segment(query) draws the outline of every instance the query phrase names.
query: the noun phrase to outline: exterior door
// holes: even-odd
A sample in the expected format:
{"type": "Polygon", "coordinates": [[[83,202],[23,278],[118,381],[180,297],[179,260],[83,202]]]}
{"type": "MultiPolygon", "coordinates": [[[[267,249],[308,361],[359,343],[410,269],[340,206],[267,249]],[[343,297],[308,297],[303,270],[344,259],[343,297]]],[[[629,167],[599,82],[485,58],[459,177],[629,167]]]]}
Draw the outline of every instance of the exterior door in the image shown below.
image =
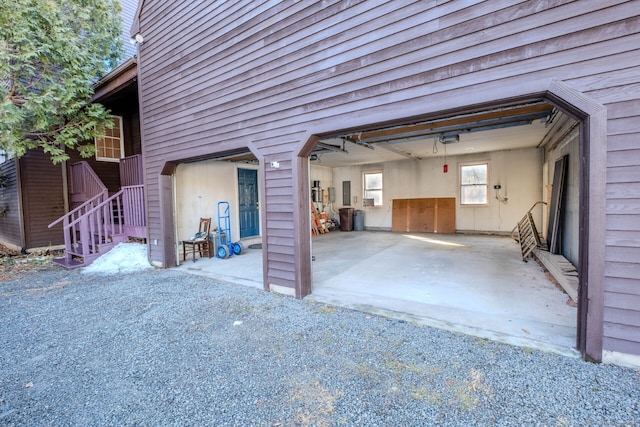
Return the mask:
{"type": "Polygon", "coordinates": [[[250,237],[259,235],[259,216],[258,193],[257,170],[245,169],[238,169],[239,205],[239,210],[240,216],[239,220],[240,226],[240,238],[250,237]]]}

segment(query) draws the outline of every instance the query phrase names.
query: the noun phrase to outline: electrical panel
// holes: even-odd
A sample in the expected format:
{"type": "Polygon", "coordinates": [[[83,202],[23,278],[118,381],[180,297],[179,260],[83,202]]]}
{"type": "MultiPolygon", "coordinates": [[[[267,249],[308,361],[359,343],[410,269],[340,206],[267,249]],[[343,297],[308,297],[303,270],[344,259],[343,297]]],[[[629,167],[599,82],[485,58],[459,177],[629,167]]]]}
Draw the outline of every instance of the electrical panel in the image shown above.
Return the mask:
{"type": "Polygon", "coordinates": [[[336,198],[335,192],[335,188],[333,187],[329,187],[328,190],[328,201],[331,203],[335,203],[335,196],[336,198]]]}

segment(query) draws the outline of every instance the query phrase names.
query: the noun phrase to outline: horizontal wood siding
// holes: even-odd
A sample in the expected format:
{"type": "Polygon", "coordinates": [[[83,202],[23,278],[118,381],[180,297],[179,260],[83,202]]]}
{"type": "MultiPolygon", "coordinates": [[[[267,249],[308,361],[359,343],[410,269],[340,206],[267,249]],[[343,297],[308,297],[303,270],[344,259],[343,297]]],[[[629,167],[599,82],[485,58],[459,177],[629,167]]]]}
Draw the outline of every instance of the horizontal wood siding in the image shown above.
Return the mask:
{"type": "Polygon", "coordinates": [[[17,173],[17,160],[11,159],[0,164],[0,176],[4,176],[6,180],[6,187],[0,187],[0,209],[7,208],[6,216],[0,216],[0,242],[21,248],[25,246],[22,240],[20,211],[18,178],[17,173]]]}
{"type": "Polygon", "coordinates": [[[135,14],[137,10],[138,0],[119,0],[122,8],[121,14],[122,22],[122,31],[120,36],[123,48],[123,56],[120,61],[123,62],[127,59],[136,55],[136,48],[131,42],[130,31],[135,14]]]}
{"type": "MultiPolygon", "coordinates": [[[[268,153],[269,146],[260,146],[256,141],[275,141],[278,136],[298,132],[318,134],[404,121],[412,117],[439,117],[449,112],[471,111],[475,106],[515,97],[540,88],[539,82],[558,79],[609,108],[607,212],[607,268],[605,286],[607,294],[639,295],[639,263],[618,251],[637,246],[640,233],[638,170],[640,163],[638,116],[640,54],[640,11],[637,1],[557,0],[523,1],[333,1],[303,2],[289,1],[165,2],[158,0],[144,0],[139,24],[146,41],[140,47],[139,77],[148,190],[150,236],[161,239],[158,177],[166,163],[254,144],[265,160],[266,223],[268,276],[291,284],[297,267],[292,233],[308,233],[289,210],[307,208],[297,205],[298,174],[289,170],[304,141],[268,153]],[[280,171],[268,170],[267,157],[279,160],[280,171]]],[[[605,349],[640,353],[638,330],[633,320],[626,323],[609,310],[628,310],[629,318],[634,320],[640,307],[615,308],[610,297],[605,300],[605,349]]],[[[151,259],[160,260],[162,242],[151,248],[151,259]]]]}
{"type": "MultiPolygon", "coordinates": [[[[640,102],[636,99],[621,100],[607,105],[609,119],[608,124],[607,192],[607,229],[606,268],[607,284],[605,296],[604,329],[604,347],[609,350],[640,355],[640,102]]],[[[616,84],[624,85],[624,81],[612,80],[616,84]]]]}
{"type": "Polygon", "coordinates": [[[46,247],[52,245],[60,245],[64,243],[62,228],[61,224],[48,229],[49,224],[65,214],[64,202],[63,173],[62,165],[53,165],[49,155],[38,149],[29,151],[20,159],[20,168],[23,212],[25,227],[25,248],[46,247]]]}

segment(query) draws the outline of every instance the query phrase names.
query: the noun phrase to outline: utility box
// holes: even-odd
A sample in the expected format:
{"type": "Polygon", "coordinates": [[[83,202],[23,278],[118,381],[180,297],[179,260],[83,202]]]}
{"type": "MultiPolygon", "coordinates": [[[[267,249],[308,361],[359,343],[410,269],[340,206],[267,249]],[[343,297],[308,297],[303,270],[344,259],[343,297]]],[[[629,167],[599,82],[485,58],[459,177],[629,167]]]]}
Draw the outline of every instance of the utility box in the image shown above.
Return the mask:
{"type": "Polygon", "coordinates": [[[328,201],[332,203],[336,202],[335,201],[335,188],[333,187],[329,187],[328,190],[328,201]]]}

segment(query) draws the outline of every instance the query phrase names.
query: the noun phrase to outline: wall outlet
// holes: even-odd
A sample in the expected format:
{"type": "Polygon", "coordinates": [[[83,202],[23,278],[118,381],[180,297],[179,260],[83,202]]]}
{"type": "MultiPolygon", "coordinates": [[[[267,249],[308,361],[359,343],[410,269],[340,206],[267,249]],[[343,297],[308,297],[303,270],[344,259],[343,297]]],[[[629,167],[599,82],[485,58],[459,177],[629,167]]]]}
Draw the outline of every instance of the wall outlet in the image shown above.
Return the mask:
{"type": "Polygon", "coordinates": [[[501,189],[501,185],[499,184],[495,184],[493,188],[496,190],[497,190],[501,189]]]}

